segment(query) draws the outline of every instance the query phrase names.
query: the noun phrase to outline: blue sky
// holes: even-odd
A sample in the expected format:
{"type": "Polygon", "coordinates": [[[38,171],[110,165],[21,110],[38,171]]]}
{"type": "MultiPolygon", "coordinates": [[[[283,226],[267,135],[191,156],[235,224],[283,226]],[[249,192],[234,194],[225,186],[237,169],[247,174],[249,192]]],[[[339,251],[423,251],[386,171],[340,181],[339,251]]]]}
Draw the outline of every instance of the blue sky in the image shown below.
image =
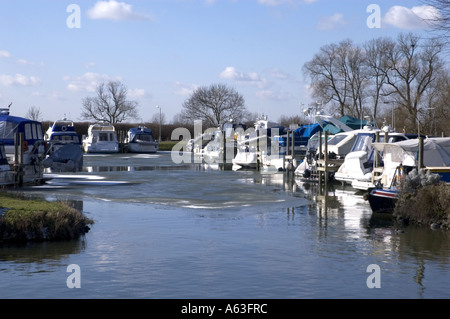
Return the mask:
{"type": "Polygon", "coordinates": [[[304,107],[312,102],[307,82],[302,73],[302,66],[318,52],[321,46],[350,38],[357,44],[382,36],[395,36],[401,32],[428,33],[417,17],[429,14],[430,8],[423,7],[421,1],[349,0],[161,0],[147,1],[139,0],[76,1],[0,0],[0,104],[3,108],[13,101],[12,113],[23,117],[32,105],[39,108],[45,120],[53,121],[66,116],[76,121],[80,120],[81,101],[85,97],[95,95],[95,88],[99,83],[111,80],[120,80],[128,87],[130,99],[138,101],[140,119],[147,121],[160,112],[155,105],[160,106],[168,122],[181,111],[183,103],[197,87],[220,83],[226,84],[242,94],[249,112],[267,115],[275,121],[282,115],[299,115],[304,107]],[[371,14],[366,8],[375,3],[381,10],[381,28],[369,28],[366,21],[371,14]],[[78,10],[68,10],[73,3],[78,10]]]}

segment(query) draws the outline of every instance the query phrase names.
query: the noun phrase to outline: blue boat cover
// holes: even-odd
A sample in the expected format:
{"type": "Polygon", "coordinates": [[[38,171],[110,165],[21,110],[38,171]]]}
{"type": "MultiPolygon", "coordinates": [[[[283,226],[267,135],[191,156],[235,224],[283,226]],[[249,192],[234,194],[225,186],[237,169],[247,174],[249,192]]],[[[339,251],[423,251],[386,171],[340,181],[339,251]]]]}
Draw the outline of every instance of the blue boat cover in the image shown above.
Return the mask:
{"type": "Polygon", "coordinates": [[[14,133],[24,133],[24,140],[29,144],[33,144],[37,141],[43,140],[43,136],[42,125],[40,122],[18,117],[5,114],[0,114],[0,143],[4,143],[6,145],[14,145],[14,133]]]}
{"type": "Polygon", "coordinates": [[[149,135],[153,136],[152,134],[152,130],[148,128],[144,127],[140,127],[138,128],[131,128],[129,131],[129,141],[132,142],[133,142],[137,135],[149,135]]]}

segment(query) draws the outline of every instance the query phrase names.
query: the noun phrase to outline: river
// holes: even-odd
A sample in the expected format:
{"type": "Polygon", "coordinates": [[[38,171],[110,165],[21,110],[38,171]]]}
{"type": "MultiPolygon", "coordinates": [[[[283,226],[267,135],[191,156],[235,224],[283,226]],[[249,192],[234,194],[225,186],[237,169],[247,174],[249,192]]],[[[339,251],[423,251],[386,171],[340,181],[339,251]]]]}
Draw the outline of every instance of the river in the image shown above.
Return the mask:
{"type": "Polygon", "coordinates": [[[25,187],[17,191],[24,195],[51,200],[69,201],[96,222],[89,232],[80,240],[0,246],[0,298],[71,298],[218,299],[231,299],[380,298],[450,298],[450,236],[448,231],[408,226],[400,233],[389,218],[373,215],[367,202],[351,189],[332,184],[325,193],[317,191],[318,185],[305,183],[282,172],[268,174],[247,170],[222,170],[198,164],[174,164],[169,151],[154,154],[85,155],[83,172],[75,174],[51,174],[52,179],[42,186],[25,187]],[[70,265],[76,265],[79,269],[73,272],[70,265]]]}

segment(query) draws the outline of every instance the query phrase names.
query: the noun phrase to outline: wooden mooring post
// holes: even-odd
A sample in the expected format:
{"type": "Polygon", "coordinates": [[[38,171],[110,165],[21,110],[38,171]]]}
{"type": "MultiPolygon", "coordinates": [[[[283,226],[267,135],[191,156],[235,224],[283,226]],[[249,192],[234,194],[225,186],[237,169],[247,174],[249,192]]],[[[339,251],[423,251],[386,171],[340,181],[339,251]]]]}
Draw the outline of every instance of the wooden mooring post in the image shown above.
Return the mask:
{"type": "Polygon", "coordinates": [[[24,178],[24,166],[23,162],[24,144],[24,134],[22,133],[15,133],[14,136],[14,164],[13,168],[14,174],[14,185],[15,187],[19,187],[23,186],[24,178]]]}
{"type": "Polygon", "coordinates": [[[324,151],[322,155],[322,142],[321,133],[319,136],[319,158],[317,161],[317,166],[319,185],[323,179],[327,185],[329,181],[329,172],[336,172],[339,168],[343,161],[344,160],[330,159],[328,155],[328,136],[329,134],[326,130],[324,133],[324,140],[323,145],[324,151]]]}

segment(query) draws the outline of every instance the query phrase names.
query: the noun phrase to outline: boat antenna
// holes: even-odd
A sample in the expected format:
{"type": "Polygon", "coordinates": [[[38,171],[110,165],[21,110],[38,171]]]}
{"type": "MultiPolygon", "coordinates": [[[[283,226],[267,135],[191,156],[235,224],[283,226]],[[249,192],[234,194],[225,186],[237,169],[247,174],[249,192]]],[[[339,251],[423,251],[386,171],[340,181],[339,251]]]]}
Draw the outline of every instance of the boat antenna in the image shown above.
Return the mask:
{"type": "Polygon", "coordinates": [[[8,106],[8,109],[10,109],[10,108],[13,103],[12,101],[8,106]]]}

